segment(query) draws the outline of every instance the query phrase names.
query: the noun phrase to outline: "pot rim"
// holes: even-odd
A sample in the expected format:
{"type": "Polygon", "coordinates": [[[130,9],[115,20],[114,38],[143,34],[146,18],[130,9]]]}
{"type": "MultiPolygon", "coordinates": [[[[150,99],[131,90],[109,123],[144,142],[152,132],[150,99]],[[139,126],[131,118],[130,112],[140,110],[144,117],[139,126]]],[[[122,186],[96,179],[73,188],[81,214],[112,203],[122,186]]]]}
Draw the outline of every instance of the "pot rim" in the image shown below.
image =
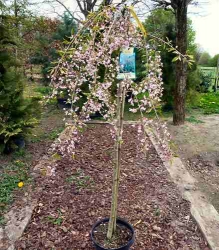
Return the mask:
{"type": "Polygon", "coordinates": [[[107,222],[111,219],[107,218],[103,218],[105,219],[102,219],[96,222],[93,226],[91,232],[91,238],[94,244],[95,242],[96,246],[100,247],[105,250],[119,250],[126,246],[131,246],[134,242],[135,234],[133,226],[130,224],[125,220],[121,218],[118,218],[116,219],[118,224],[121,224],[125,226],[130,229],[130,230],[132,233],[132,237],[126,244],[121,246],[118,248],[112,248],[114,249],[110,248],[104,248],[95,241],[93,231],[94,233],[95,228],[99,226],[102,223],[107,222]]]}

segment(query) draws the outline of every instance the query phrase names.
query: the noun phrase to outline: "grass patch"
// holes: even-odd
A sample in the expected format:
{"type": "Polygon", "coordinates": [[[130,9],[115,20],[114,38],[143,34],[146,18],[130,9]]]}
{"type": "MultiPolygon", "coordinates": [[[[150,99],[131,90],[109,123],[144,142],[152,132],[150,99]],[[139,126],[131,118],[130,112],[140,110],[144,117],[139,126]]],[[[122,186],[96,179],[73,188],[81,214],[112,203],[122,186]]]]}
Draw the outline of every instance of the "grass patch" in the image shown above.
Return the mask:
{"type": "Polygon", "coordinates": [[[54,140],[59,137],[60,133],[64,130],[64,127],[60,127],[62,128],[59,128],[50,132],[47,136],[48,139],[53,140],[54,140]]]}
{"type": "Polygon", "coordinates": [[[24,149],[20,149],[14,152],[14,156],[15,158],[24,157],[26,156],[26,153],[24,149]]]}
{"type": "Polygon", "coordinates": [[[202,111],[205,114],[219,114],[219,94],[218,92],[216,93],[205,93],[201,94],[200,101],[198,106],[202,111]]]}
{"type": "Polygon", "coordinates": [[[63,215],[60,209],[58,209],[57,214],[58,212],[58,216],[54,217],[56,216],[51,216],[51,215],[47,217],[48,221],[52,223],[54,225],[56,225],[61,226],[61,225],[63,221],[63,215]]]}
{"type": "Polygon", "coordinates": [[[34,91],[42,94],[43,95],[47,95],[51,94],[52,90],[52,88],[48,86],[38,86],[40,87],[36,87],[34,90],[34,91]]]}
{"type": "MultiPolygon", "coordinates": [[[[31,97],[39,98],[39,100],[44,100],[44,96],[49,96],[52,92],[52,88],[48,86],[45,86],[40,83],[36,81],[35,81],[31,83],[27,81],[25,85],[24,93],[24,97],[27,98],[33,98],[31,97]]],[[[56,99],[54,100],[49,100],[49,103],[54,102],[56,105],[57,101],[56,99]]]]}
{"type": "Polygon", "coordinates": [[[0,224],[4,222],[3,217],[3,215],[6,210],[8,206],[13,200],[13,192],[17,189],[19,188],[18,183],[22,181],[24,184],[28,183],[30,179],[29,179],[28,175],[29,169],[28,165],[24,162],[18,159],[5,166],[3,166],[3,168],[0,174],[0,224]]]}
{"type": "MultiPolygon", "coordinates": [[[[219,114],[219,92],[210,92],[208,93],[203,93],[199,94],[199,97],[196,104],[194,105],[187,106],[186,113],[190,115],[190,117],[186,118],[186,121],[193,123],[202,123],[204,122],[195,118],[195,115],[206,114],[206,115],[211,114],[219,114]]],[[[134,113],[129,112],[129,110],[130,106],[126,104],[125,109],[124,119],[127,120],[139,120],[140,118],[140,112],[134,113]]],[[[166,119],[170,117],[172,117],[172,112],[170,111],[167,112],[162,110],[160,107],[157,111],[157,112],[160,118],[166,119]]],[[[154,111],[151,112],[145,115],[146,117],[151,118],[155,118],[155,115],[154,111]]]]}
{"type": "Polygon", "coordinates": [[[42,99],[43,97],[44,96],[40,93],[34,90],[37,88],[38,84],[35,82],[31,83],[27,82],[24,90],[24,97],[26,98],[37,97],[42,99]]]}
{"type": "Polygon", "coordinates": [[[204,123],[204,122],[195,118],[195,116],[189,116],[191,117],[187,117],[185,120],[191,123],[196,123],[197,124],[204,123]]]}
{"type": "Polygon", "coordinates": [[[80,190],[84,188],[90,187],[94,184],[93,180],[89,175],[85,175],[82,169],[78,169],[76,173],[75,173],[71,176],[69,176],[66,180],[66,182],[70,183],[74,183],[76,186],[78,190],[80,190]]]}
{"type": "Polygon", "coordinates": [[[64,127],[60,127],[60,128],[54,130],[48,133],[43,133],[38,135],[34,135],[36,134],[30,136],[30,141],[33,143],[35,143],[47,140],[54,140],[59,137],[60,133],[64,130],[64,127]]]}

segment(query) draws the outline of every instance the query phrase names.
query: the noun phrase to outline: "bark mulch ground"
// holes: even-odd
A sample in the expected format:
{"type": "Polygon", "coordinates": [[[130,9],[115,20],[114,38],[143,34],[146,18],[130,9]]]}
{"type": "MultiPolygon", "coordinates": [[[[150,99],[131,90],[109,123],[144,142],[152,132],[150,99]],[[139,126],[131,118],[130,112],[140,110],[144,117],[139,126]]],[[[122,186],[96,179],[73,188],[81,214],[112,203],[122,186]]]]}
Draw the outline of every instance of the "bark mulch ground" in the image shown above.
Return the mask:
{"type": "MultiPolygon", "coordinates": [[[[90,240],[89,234],[92,226],[99,218],[109,217],[110,209],[113,157],[113,141],[110,135],[108,125],[95,125],[87,128],[78,147],[75,159],[69,160],[65,157],[57,163],[55,175],[49,178],[39,177],[36,181],[36,185],[43,186],[43,191],[39,195],[38,205],[35,209],[30,222],[23,235],[16,244],[16,249],[41,250],[79,250],[83,249],[90,250],[94,249],[90,240]]],[[[197,226],[190,215],[190,204],[182,198],[176,187],[172,182],[160,159],[152,147],[149,152],[147,158],[138,149],[138,138],[136,128],[125,126],[122,155],[121,180],[119,194],[119,202],[118,215],[128,221],[134,226],[136,234],[136,241],[133,250],[172,250],[177,249],[190,250],[209,250],[197,226]]]]}

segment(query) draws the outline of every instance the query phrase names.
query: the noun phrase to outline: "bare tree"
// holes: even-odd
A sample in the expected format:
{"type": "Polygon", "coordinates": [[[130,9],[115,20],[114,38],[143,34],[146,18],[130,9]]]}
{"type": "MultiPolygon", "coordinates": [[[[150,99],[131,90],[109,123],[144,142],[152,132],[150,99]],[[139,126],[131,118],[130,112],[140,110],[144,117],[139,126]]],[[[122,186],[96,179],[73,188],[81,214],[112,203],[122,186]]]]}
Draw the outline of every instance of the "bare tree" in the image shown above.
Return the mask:
{"type": "Polygon", "coordinates": [[[69,7],[68,9],[67,7],[63,2],[59,0],[55,0],[55,2],[56,2],[62,6],[65,10],[73,19],[79,23],[82,21],[78,18],[76,16],[75,18],[75,13],[70,11],[69,7]]]}
{"type": "Polygon", "coordinates": [[[76,0],[77,3],[81,12],[84,16],[86,19],[87,17],[89,14],[89,13],[94,11],[94,7],[96,6],[97,0],[76,0]]]}
{"type": "Polygon", "coordinates": [[[104,0],[100,1],[96,0],[76,0],[78,6],[81,12],[84,16],[86,19],[89,14],[90,13],[94,11],[94,8],[103,5],[101,6],[106,6],[111,4],[112,2],[112,0],[104,0]],[[98,4],[99,2],[99,6],[98,4]]]}
{"type": "MultiPolygon", "coordinates": [[[[63,0],[43,0],[42,3],[47,4],[49,4],[52,9],[53,9],[53,13],[55,13],[58,15],[60,15],[60,11],[57,13],[56,9],[61,6],[76,22],[81,23],[83,19],[86,19],[89,14],[90,13],[96,10],[101,6],[105,6],[111,4],[113,0],[74,0],[76,1],[72,0],[72,5],[71,7],[67,6],[63,0]],[[74,6],[75,8],[76,9],[72,10],[72,6],[74,6]]],[[[121,1],[125,1],[127,0],[123,0],[121,1]]]]}

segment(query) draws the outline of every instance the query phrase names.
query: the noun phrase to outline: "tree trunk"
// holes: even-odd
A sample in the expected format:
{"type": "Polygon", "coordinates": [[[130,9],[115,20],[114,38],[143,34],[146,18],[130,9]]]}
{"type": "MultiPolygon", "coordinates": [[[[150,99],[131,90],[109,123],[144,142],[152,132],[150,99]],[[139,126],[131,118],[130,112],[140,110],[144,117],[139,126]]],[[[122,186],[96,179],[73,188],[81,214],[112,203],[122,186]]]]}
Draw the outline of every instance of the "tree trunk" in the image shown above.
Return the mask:
{"type": "MultiPolygon", "coordinates": [[[[18,15],[18,11],[17,0],[14,0],[14,10],[15,24],[14,22],[16,29],[16,33],[18,39],[19,36],[19,30],[18,15]]],[[[16,44],[15,51],[15,58],[17,62],[18,57],[18,49],[16,44]]],[[[15,68],[16,73],[17,71],[17,63],[16,62],[15,68]]]]}
{"type": "MultiPolygon", "coordinates": [[[[186,93],[187,71],[187,64],[188,63],[183,60],[178,60],[176,63],[176,79],[174,95],[174,102],[173,121],[174,125],[180,125],[184,123],[185,119],[185,107],[186,93]]],[[[185,55],[187,51],[187,9],[188,5],[187,1],[177,1],[177,6],[175,7],[176,23],[176,43],[177,49],[181,54],[185,55]]]]}
{"type": "Polygon", "coordinates": [[[30,71],[31,75],[30,78],[32,82],[34,80],[33,73],[33,66],[34,65],[30,64],[30,71]]]}

